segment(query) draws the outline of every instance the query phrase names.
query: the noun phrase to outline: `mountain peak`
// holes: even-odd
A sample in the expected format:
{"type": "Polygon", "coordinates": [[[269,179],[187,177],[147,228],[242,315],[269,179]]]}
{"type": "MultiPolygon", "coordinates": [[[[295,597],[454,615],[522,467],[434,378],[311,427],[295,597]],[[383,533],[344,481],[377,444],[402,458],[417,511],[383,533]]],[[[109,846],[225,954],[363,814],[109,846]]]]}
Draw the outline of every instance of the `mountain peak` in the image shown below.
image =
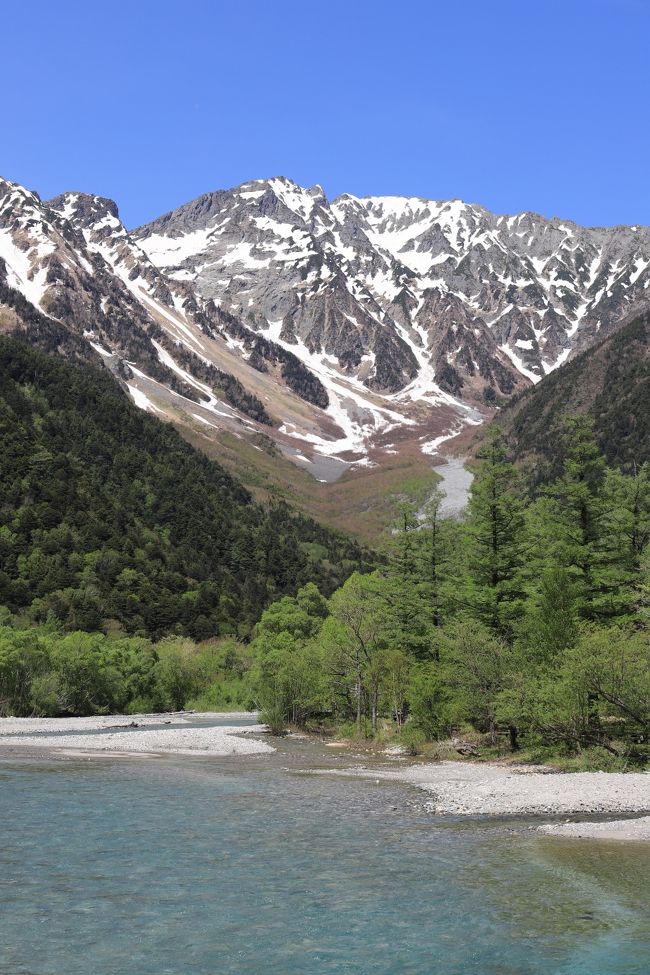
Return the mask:
{"type": "Polygon", "coordinates": [[[116,225],[120,223],[119,213],[117,205],[112,199],[75,191],[67,191],[47,201],[45,205],[58,213],[66,219],[73,220],[82,226],[95,225],[101,221],[112,222],[116,225]]]}
{"type": "Polygon", "coordinates": [[[213,393],[218,374],[228,374],[231,403],[244,404],[250,415],[283,417],[274,440],[291,455],[298,440],[303,464],[311,463],[305,452],[328,459],[334,467],[369,460],[373,450],[391,449],[392,437],[409,437],[425,455],[515,392],[529,386],[617,328],[624,316],[650,300],[650,229],[596,229],[528,213],[505,217],[459,199],[429,200],[417,197],[342,195],[330,202],[320,184],[304,187],[281,175],[207,193],[131,233],[121,224],[116,203],[99,196],[72,191],[44,203],[15,184],[0,182],[0,255],[6,262],[0,276],[41,311],[85,337],[108,362],[124,357],[140,379],[131,394],[143,403],[157,395],[162,412],[185,409],[173,397],[197,403],[190,421],[215,429],[241,430],[241,418],[229,413],[213,393]]]}

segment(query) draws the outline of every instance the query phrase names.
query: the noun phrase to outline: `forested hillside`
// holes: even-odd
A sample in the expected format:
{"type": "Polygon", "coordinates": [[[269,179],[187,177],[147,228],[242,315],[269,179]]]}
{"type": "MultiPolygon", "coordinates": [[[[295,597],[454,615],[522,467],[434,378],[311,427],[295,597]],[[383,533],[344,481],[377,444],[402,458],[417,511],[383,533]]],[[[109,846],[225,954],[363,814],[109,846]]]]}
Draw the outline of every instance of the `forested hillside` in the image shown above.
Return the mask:
{"type": "Polygon", "coordinates": [[[534,484],[546,482],[559,474],[559,456],[557,445],[565,416],[581,412],[592,418],[596,440],[609,464],[629,470],[650,460],[650,310],[635,317],[614,334],[543,379],[540,384],[515,397],[499,414],[498,423],[508,432],[514,459],[527,461],[534,484]]]}
{"type": "Polygon", "coordinates": [[[187,444],[171,427],[137,409],[105,369],[48,356],[18,341],[1,338],[0,353],[0,603],[34,621],[60,621],[67,629],[117,629],[147,637],[179,632],[200,639],[230,632],[245,635],[269,601],[312,580],[328,594],[365,560],[364,552],[354,543],[279,504],[267,509],[253,503],[248,492],[218,465],[187,444]]]}

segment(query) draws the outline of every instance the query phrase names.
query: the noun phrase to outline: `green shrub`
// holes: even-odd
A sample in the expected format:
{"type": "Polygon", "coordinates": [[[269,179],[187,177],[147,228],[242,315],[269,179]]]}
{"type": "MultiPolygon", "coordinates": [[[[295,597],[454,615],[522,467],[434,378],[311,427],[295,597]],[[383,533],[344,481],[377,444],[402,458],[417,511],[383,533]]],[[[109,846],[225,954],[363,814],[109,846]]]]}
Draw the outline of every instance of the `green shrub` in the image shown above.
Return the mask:
{"type": "Polygon", "coordinates": [[[287,731],[287,722],[284,713],[280,708],[275,707],[271,707],[263,710],[260,714],[260,721],[268,726],[269,730],[272,735],[279,736],[285,735],[287,731]]]}
{"type": "Polygon", "coordinates": [[[367,740],[373,738],[373,733],[371,721],[367,718],[363,718],[360,727],[355,721],[351,721],[341,724],[338,729],[338,733],[339,737],[351,740],[367,740]]]}
{"type": "Polygon", "coordinates": [[[401,730],[400,737],[400,742],[406,750],[408,754],[414,756],[422,754],[426,741],[425,733],[417,727],[411,723],[407,723],[401,730]]]}

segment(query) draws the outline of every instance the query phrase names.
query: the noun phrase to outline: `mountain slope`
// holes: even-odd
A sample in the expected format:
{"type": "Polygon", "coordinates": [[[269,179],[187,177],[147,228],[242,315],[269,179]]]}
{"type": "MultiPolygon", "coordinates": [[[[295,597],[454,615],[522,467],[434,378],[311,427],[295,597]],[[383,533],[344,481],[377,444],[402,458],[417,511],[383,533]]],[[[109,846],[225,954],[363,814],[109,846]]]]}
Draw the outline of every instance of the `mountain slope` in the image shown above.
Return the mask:
{"type": "Polygon", "coordinates": [[[496,408],[617,330],[621,321],[649,304],[650,232],[647,228],[586,228],[528,213],[508,218],[460,201],[430,201],[411,198],[342,196],[329,202],[320,186],[304,189],[283,177],[207,194],[135,231],[126,230],[112,201],[83,193],[65,193],[48,202],[14,184],[0,180],[0,331],[21,331],[31,342],[62,354],[102,361],[140,407],[172,422],[189,441],[222,460],[262,497],[285,496],[332,522],[363,534],[386,527],[402,482],[431,482],[431,462],[448,443],[491,417],[496,408]]]}
{"type": "Polygon", "coordinates": [[[220,632],[246,631],[270,600],[312,579],[328,593],[365,557],[359,546],[279,504],[268,510],[254,504],[248,492],[221,468],[189,445],[169,426],[135,408],[106,370],[45,355],[20,342],[0,337],[0,566],[0,601],[14,610],[29,608],[36,619],[57,618],[70,627],[92,629],[113,618],[128,631],[153,635],[181,631],[200,638],[220,632]]]}
{"type": "Polygon", "coordinates": [[[507,432],[512,443],[515,456],[530,468],[536,481],[549,481],[557,472],[552,468],[563,416],[575,413],[585,413],[593,418],[596,437],[609,464],[629,469],[650,460],[650,310],[632,317],[616,332],[580,355],[532,389],[517,397],[498,416],[498,422],[507,432]]]}
{"type": "Polygon", "coordinates": [[[278,365],[277,374],[265,384],[282,399],[283,390],[309,391],[318,399],[317,382],[294,357],[253,335],[231,317],[199,305],[189,288],[166,280],[131,239],[120,221],[113,201],[72,192],[45,203],[15,184],[0,180],[0,281],[22,294],[36,310],[63,325],[114,366],[118,359],[134,368],[121,370],[124,377],[132,379],[141,404],[157,382],[163,389],[199,405],[201,418],[212,416],[221,429],[248,429],[246,417],[270,426],[274,422],[255,391],[258,387],[270,399],[260,375],[278,365]],[[254,365],[247,364],[251,354],[242,350],[247,340],[257,357],[254,365]]]}
{"type": "MultiPolygon", "coordinates": [[[[449,383],[436,383],[434,366],[449,365],[450,349],[432,358],[432,345],[443,346],[446,334],[466,325],[467,314],[453,294],[444,293],[444,306],[436,317],[436,344],[428,330],[440,292],[427,280],[417,280],[414,271],[374,238],[371,225],[343,198],[330,204],[319,186],[306,190],[285,179],[271,179],[207,195],[133,233],[153,262],[175,280],[191,282],[199,294],[216,302],[271,338],[298,349],[300,357],[310,357],[311,367],[327,373],[333,365],[381,394],[399,394],[400,400],[415,401],[424,396],[441,403],[452,390],[449,383]]],[[[486,387],[510,393],[522,379],[507,357],[497,348],[484,323],[473,314],[472,325],[480,331],[488,352],[481,364],[466,363],[467,399],[479,400],[486,387]]],[[[457,390],[461,382],[459,375],[452,383],[457,390]]]]}
{"type": "Polygon", "coordinates": [[[192,283],[198,293],[215,300],[254,327],[322,359],[335,355],[344,369],[375,390],[406,395],[410,384],[418,374],[417,391],[432,393],[436,387],[479,404],[522,387],[522,375],[534,383],[613,326],[639,302],[647,301],[650,282],[650,229],[637,227],[582,228],[570,222],[526,213],[507,218],[457,200],[444,202],[398,197],[359,198],[346,194],[330,203],[319,186],[305,189],[281,177],[205,195],[133,233],[142,247],[170,279],[192,283]]]}
{"type": "MultiPolygon", "coordinates": [[[[195,293],[187,284],[162,275],[123,226],[112,201],[77,193],[67,193],[47,203],[15,184],[0,182],[0,280],[7,295],[17,290],[32,308],[50,320],[49,331],[60,336],[43,344],[63,352],[74,336],[74,347],[102,360],[127,386],[137,405],[172,420],[194,440],[199,432],[210,448],[217,445],[225,433],[254,446],[260,434],[270,439],[279,456],[311,473],[320,481],[334,481],[356,463],[369,464],[369,446],[393,448],[394,437],[425,441],[445,430],[453,430],[468,410],[448,397],[436,398],[435,402],[405,409],[338,373],[328,388],[287,344],[251,330],[241,320],[195,293]],[[60,340],[62,328],[71,334],[68,344],[60,340]]],[[[15,296],[0,307],[0,328],[27,330],[27,320],[17,314],[15,296]]],[[[279,473],[283,491],[288,480],[282,462],[279,473]]],[[[33,327],[28,329],[32,341],[40,340],[33,327]]]]}

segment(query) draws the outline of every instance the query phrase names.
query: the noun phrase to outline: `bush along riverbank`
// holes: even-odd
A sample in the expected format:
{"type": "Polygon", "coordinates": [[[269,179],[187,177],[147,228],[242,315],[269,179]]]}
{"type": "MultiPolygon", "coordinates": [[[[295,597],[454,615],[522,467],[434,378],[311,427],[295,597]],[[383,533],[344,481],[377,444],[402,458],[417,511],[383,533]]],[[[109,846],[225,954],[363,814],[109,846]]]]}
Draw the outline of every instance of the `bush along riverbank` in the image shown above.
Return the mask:
{"type": "Polygon", "coordinates": [[[250,710],[254,703],[245,676],[250,664],[246,648],[231,639],[196,644],[182,637],[170,637],[155,643],[146,639],[114,634],[75,632],[66,634],[57,627],[27,627],[5,615],[4,625],[0,625],[0,716],[34,716],[53,717],[162,712],[194,708],[206,711],[250,710]]]}

